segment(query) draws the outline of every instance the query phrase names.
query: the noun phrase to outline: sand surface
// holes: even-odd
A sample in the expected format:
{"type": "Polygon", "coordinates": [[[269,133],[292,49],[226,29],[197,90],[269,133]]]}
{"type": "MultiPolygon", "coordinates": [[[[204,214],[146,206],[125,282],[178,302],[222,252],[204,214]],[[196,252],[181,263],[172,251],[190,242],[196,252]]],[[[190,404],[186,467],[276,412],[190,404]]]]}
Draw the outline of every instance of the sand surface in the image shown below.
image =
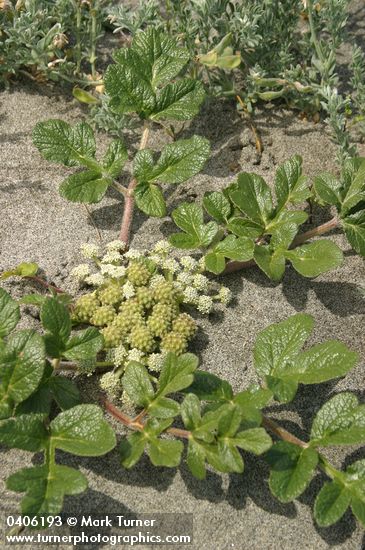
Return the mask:
{"type": "MultiPolygon", "coordinates": [[[[310,511],[324,476],[318,474],[303,495],[293,503],[282,505],[269,492],[267,481],[268,470],[262,460],[246,455],[244,475],[220,475],[210,472],[204,482],[195,480],[184,465],[176,470],[154,468],[146,457],[131,471],[122,470],[116,450],[99,459],[78,458],[59,453],[60,462],[78,467],[87,474],[90,487],[86,494],[66,500],[65,512],[93,513],[102,510],[109,513],[189,512],[194,514],[194,549],[284,550],[325,549],[334,546],[339,549],[359,550],[365,546],[364,532],[348,512],[338,524],[326,529],[317,528],[310,511]]],[[[224,278],[236,297],[233,305],[209,319],[204,319],[193,349],[199,355],[203,368],[230,381],[237,392],[257,380],[252,363],[252,351],[257,333],[269,324],[282,320],[297,312],[305,312],[315,316],[316,326],[310,344],[337,337],[362,355],[362,361],[345,379],[315,387],[301,388],[294,402],[287,407],[275,406],[269,412],[275,418],[285,418],[282,424],[304,439],[316,410],[333,394],[345,390],[351,390],[361,397],[365,391],[363,346],[364,322],[364,302],[357,288],[364,285],[364,261],[354,254],[341,234],[334,231],[330,238],[344,249],[345,261],[341,267],[314,280],[304,279],[288,266],[283,282],[274,285],[256,268],[224,278]]],[[[97,227],[104,242],[116,238],[123,205],[112,191],[102,203],[91,208],[93,223],[83,206],[67,204],[58,194],[58,185],[70,171],[44,161],[32,145],[31,130],[40,119],[59,118],[74,123],[85,114],[75,102],[51,89],[21,83],[10,92],[0,93],[0,118],[1,163],[0,168],[0,271],[23,261],[36,261],[54,282],[70,290],[76,289],[67,273],[81,261],[78,249],[81,242],[98,240],[97,227]]],[[[232,105],[216,102],[205,104],[200,116],[182,132],[187,137],[194,133],[207,136],[212,142],[212,157],[201,174],[186,183],[168,190],[170,209],[180,201],[202,196],[205,191],[219,189],[233,180],[237,171],[257,171],[272,184],[275,167],[294,153],[302,154],[305,173],[311,176],[325,170],[335,171],[335,149],[321,123],[302,122],[296,114],[270,107],[258,114],[256,122],[262,135],[265,148],[261,163],[257,165],[251,133],[232,105]]],[[[133,247],[147,247],[172,231],[169,220],[147,220],[141,213],[135,216],[133,247]]],[[[22,451],[0,449],[2,478],[32,463],[32,455],[22,451]]],[[[329,456],[337,466],[365,457],[364,449],[333,450],[329,456]]],[[[2,487],[1,511],[17,510],[18,496],[2,487]]],[[[155,149],[170,139],[159,130],[154,130],[148,144],[155,149]]],[[[30,290],[29,286],[14,282],[3,285],[15,296],[30,290]]],[[[331,211],[315,209],[313,219],[315,225],[329,220],[331,211]]],[[[100,133],[98,137],[99,152],[105,149],[109,139],[100,133]]],[[[138,137],[130,134],[128,139],[130,146],[137,147],[138,137]]],[[[35,326],[36,321],[29,316],[22,323],[35,326]]]]}

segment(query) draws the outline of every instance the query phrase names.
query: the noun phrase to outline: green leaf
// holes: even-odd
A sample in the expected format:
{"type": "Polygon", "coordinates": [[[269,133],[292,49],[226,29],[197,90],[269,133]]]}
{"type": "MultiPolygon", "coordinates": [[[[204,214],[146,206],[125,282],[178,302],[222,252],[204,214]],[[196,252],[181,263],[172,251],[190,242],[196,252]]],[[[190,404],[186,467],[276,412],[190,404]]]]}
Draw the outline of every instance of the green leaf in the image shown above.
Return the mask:
{"type": "Polygon", "coordinates": [[[228,200],[222,192],[208,192],[204,194],[203,205],[208,214],[213,218],[220,223],[226,223],[231,213],[231,206],[228,200]]]}
{"type": "Polygon", "coordinates": [[[224,473],[236,472],[237,473],[242,473],[244,468],[243,460],[237,448],[228,441],[223,441],[219,440],[217,445],[205,445],[206,456],[209,463],[218,471],[224,473]]]}
{"type": "Polygon", "coordinates": [[[298,231],[298,226],[293,223],[287,223],[279,226],[272,232],[272,236],[270,241],[270,245],[271,249],[278,249],[287,250],[295,237],[298,231]]]}
{"type": "Polygon", "coordinates": [[[97,164],[95,160],[95,151],[96,149],[94,135],[92,128],[84,122],[79,123],[72,127],[67,123],[59,119],[55,119],[37,123],[33,131],[33,142],[45,159],[68,166],[83,165],[93,169],[97,164]]]}
{"type": "Polygon", "coordinates": [[[194,136],[189,139],[176,141],[165,146],[162,150],[161,155],[149,176],[147,181],[173,184],[182,183],[190,178],[200,172],[209,157],[210,151],[210,145],[208,139],[198,136],[194,136]]]}
{"type": "Polygon", "coordinates": [[[205,459],[206,455],[203,446],[198,443],[193,439],[189,439],[188,443],[187,456],[187,464],[192,474],[198,479],[202,480],[206,478],[205,459]]]}
{"type": "Polygon", "coordinates": [[[299,155],[295,155],[282,164],[276,171],[275,180],[275,191],[277,199],[277,210],[280,210],[289,203],[294,204],[298,204],[306,200],[311,194],[311,193],[308,187],[306,178],[302,174],[302,159],[299,155]]]}
{"type": "Polygon", "coordinates": [[[64,198],[72,202],[92,204],[100,202],[104,196],[109,186],[113,181],[109,178],[104,178],[99,170],[86,170],[74,174],[65,179],[61,184],[59,188],[60,195],[64,198]]]}
{"type": "Polygon", "coordinates": [[[186,395],[181,405],[181,415],[184,425],[187,430],[193,430],[199,426],[201,422],[201,407],[199,398],[193,393],[186,395]]]}
{"type": "Polygon", "coordinates": [[[332,174],[328,173],[324,173],[319,176],[315,177],[313,185],[315,192],[320,199],[322,201],[326,204],[333,205],[338,205],[341,201],[341,184],[332,174]]]}
{"type": "Polygon", "coordinates": [[[219,274],[223,272],[225,268],[226,264],[225,258],[223,255],[214,253],[215,252],[211,252],[211,253],[206,254],[204,258],[205,262],[205,266],[207,270],[215,274],[219,274]]]}
{"type": "Polygon", "coordinates": [[[365,209],[360,211],[346,217],[342,220],[342,224],[346,236],[353,249],[359,254],[365,258],[365,209]]]}
{"type": "Polygon", "coordinates": [[[148,409],[150,416],[158,418],[173,418],[177,416],[180,412],[180,408],[179,404],[175,401],[171,399],[164,397],[158,397],[152,401],[149,406],[148,409]]]}
{"type": "Polygon", "coordinates": [[[192,79],[186,78],[170,84],[161,90],[152,114],[150,118],[153,120],[169,119],[178,120],[189,120],[198,114],[201,105],[204,99],[205,95],[204,87],[202,83],[192,79]]]}
{"type": "Polygon", "coordinates": [[[308,350],[300,354],[289,368],[285,368],[285,375],[294,376],[303,384],[315,384],[324,382],[344,375],[355,366],[358,360],[358,354],[349,350],[343,343],[335,340],[331,340],[317,345],[308,350]]]}
{"type": "Polygon", "coordinates": [[[284,370],[286,365],[290,364],[294,359],[313,330],[314,322],[312,316],[305,314],[297,314],[284,321],[271,325],[259,333],[254,348],[254,364],[257,372],[261,376],[273,374],[278,370],[284,370]]]}
{"type": "Polygon", "coordinates": [[[275,399],[283,403],[287,403],[293,400],[297,392],[298,388],[298,381],[290,379],[283,379],[278,377],[267,375],[266,378],[266,382],[269,389],[271,390],[275,397],[275,399]]]}
{"type": "Polygon", "coordinates": [[[52,376],[49,380],[49,387],[52,393],[54,398],[61,410],[66,410],[80,404],[80,393],[75,383],[71,380],[61,376],[52,376]]]}
{"type": "Polygon", "coordinates": [[[266,227],[265,229],[265,233],[272,234],[278,230],[281,226],[289,224],[294,224],[298,226],[304,223],[308,219],[308,215],[305,211],[301,210],[288,210],[284,209],[284,210],[279,211],[266,227]]]}
{"type": "Polygon", "coordinates": [[[130,468],[134,466],[140,459],[144,451],[147,441],[144,433],[135,432],[122,439],[120,445],[120,449],[121,459],[122,465],[126,468],[130,468]]]}
{"type": "Polygon", "coordinates": [[[32,330],[22,330],[10,336],[5,349],[0,355],[0,368],[1,376],[0,397],[0,410],[8,404],[13,403],[17,404],[26,399],[33,393],[38,386],[42,378],[45,366],[45,347],[42,337],[32,330]]]}
{"type": "Polygon", "coordinates": [[[40,313],[40,317],[43,327],[64,344],[70,336],[71,330],[71,319],[68,311],[66,307],[58,301],[57,297],[48,297],[42,306],[40,313]]]}
{"type": "Polygon", "coordinates": [[[184,248],[188,248],[207,247],[212,241],[218,231],[218,227],[216,223],[211,221],[204,225],[203,211],[201,207],[195,203],[183,203],[172,212],[172,216],[175,224],[187,234],[182,237],[185,237],[181,240],[181,234],[175,234],[170,237],[170,241],[173,246],[182,247],[181,244],[185,244],[184,248]]]}
{"type": "Polygon", "coordinates": [[[138,208],[143,211],[147,215],[155,217],[164,217],[166,214],[166,204],[161,189],[156,185],[151,184],[142,182],[144,183],[139,183],[135,189],[135,197],[136,203],[138,208]]]}
{"type": "Polygon", "coordinates": [[[259,455],[267,451],[272,445],[272,441],[270,437],[267,433],[263,428],[258,427],[249,429],[236,433],[232,440],[231,440],[233,444],[246,451],[259,455]]]}
{"type": "Polygon", "coordinates": [[[0,422],[0,442],[10,448],[15,448],[33,452],[37,452],[45,448],[48,438],[48,434],[43,419],[43,415],[33,414],[25,414],[16,417],[1,421],[0,422]]]}
{"type": "Polygon", "coordinates": [[[79,332],[70,338],[66,344],[66,347],[63,356],[71,360],[76,360],[91,359],[95,357],[98,352],[103,348],[103,337],[95,327],[90,327],[79,332]]]}
{"type": "Polygon", "coordinates": [[[239,407],[235,405],[229,404],[225,404],[219,408],[218,429],[218,436],[223,438],[232,438],[236,433],[240,425],[242,418],[241,412],[239,407]]]}
{"type": "Polygon", "coordinates": [[[365,442],[365,405],[359,405],[355,395],[346,392],[336,395],[324,404],[317,414],[312,425],[311,436],[311,443],[322,446],[339,445],[353,445],[365,442]]]}
{"type": "Polygon", "coordinates": [[[125,145],[121,140],[118,139],[111,142],[103,159],[103,167],[110,177],[117,178],[121,173],[127,159],[128,155],[125,145]]]}
{"type": "Polygon", "coordinates": [[[275,281],[279,281],[283,277],[285,270],[285,251],[281,249],[278,249],[272,252],[271,247],[262,245],[255,245],[254,252],[254,259],[259,268],[271,279],[275,281]]]}
{"type": "Polygon", "coordinates": [[[25,515],[35,516],[54,515],[62,511],[64,496],[80,494],[86,490],[87,486],[87,479],[81,472],[67,466],[53,465],[51,472],[46,465],[24,468],[12,475],[7,480],[6,485],[8,489],[18,492],[25,492],[26,494],[21,503],[21,512],[25,515]]]}
{"type": "Polygon", "coordinates": [[[231,199],[236,206],[251,220],[260,225],[266,226],[270,218],[273,208],[270,188],[262,177],[252,173],[245,173],[245,172],[238,175],[238,186],[237,190],[233,190],[230,194],[231,199]]]}
{"type": "Polygon", "coordinates": [[[286,258],[290,260],[295,270],[305,277],[316,277],[321,274],[336,268],[340,266],[343,262],[343,254],[341,250],[336,244],[331,241],[322,239],[296,248],[295,250],[287,251],[285,253],[286,258]]]}
{"type": "Polygon", "coordinates": [[[37,263],[22,262],[14,269],[3,272],[0,279],[6,279],[13,276],[27,277],[31,277],[35,275],[38,271],[39,267],[37,263]]]}
{"type": "Polygon", "coordinates": [[[304,449],[294,444],[282,441],[274,444],[267,455],[267,459],[271,467],[270,480],[269,482],[271,491],[280,501],[285,503],[293,500],[302,494],[309,484],[314,474],[318,461],[318,455],[316,451],[310,448],[304,449]]]}
{"type": "Polygon", "coordinates": [[[143,64],[138,55],[131,48],[121,50],[118,54],[118,64],[114,65],[109,65],[104,76],[105,89],[107,94],[111,97],[110,106],[112,110],[120,114],[127,113],[136,112],[140,115],[146,116],[154,110],[156,103],[156,97],[151,84],[145,77],[143,73],[143,64]]]}
{"type": "Polygon", "coordinates": [[[240,408],[244,425],[255,427],[256,426],[260,426],[262,421],[262,415],[260,410],[273,398],[272,392],[268,389],[252,387],[235,395],[233,400],[240,408]]]}
{"type": "Polygon", "coordinates": [[[342,191],[342,200],[341,215],[344,216],[355,206],[360,202],[365,200],[365,158],[357,158],[351,159],[344,165],[344,187],[342,191]]]}
{"type": "Polygon", "coordinates": [[[40,307],[43,305],[47,298],[47,296],[39,294],[33,293],[35,294],[30,294],[22,296],[23,297],[19,300],[19,304],[20,303],[28,305],[34,305],[40,307]]]}
{"type": "Polygon", "coordinates": [[[221,241],[216,245],[214,249],[214,253],[219,254],[223,256],[232,260],[241,261],[247,261],[252,259],[254,254],[254,243],[253,239],[245,237],[237,237],[233,235],[228,235],[225,239],[221,241]]]}
{"type": "Polygon", "coordinates": [[[143,407],[147,407],[154,397],[154,390],[146,368],[142,364],[132,361],[127,364],[123,378],[123,386],[128,395],[134,403],[143,407]]]}
{"type": "Polygon", "coordinates": [[[238,217],[234,217],[229,220],[227,225],[227,229],[236,235],[240,237],[247,237],[255,239],[263,234],[265,228],[261,225],[254,222],[250,220],[238,217]]]}
{"type": "Polygon", "coordinates": [[[186,353],[178,356],[172,353],[168,353],[165,359],[160,373],[157,396],[163,396],[180,391],[190,386],[194,378],[193,372],[198,368],[198,358],[194,355],[190,353],[186,353]]]}
{"type": "Polygon", "coordinates": [[[194,372],[194,382],[188,387],[186,391],[195,395],[202,401],[212,402],[231,401],[233,398],[233,392],[230,384],[226,381],[211,373],[199,370],[194,372]]]}
{"type": "Polygon", "coordinates": [[[350,504],[351,499],[351,495],[347,488],[337,481],[326,482],[317,496],[314,506],[314,516],[318,525],[322,527],[326,527],[331,525],[338,521],[344,514],[350,504]]]}
{"type": "Polygon", "coordinates": [[[98,406],[89,404],[78,405],[59,414],[50,424],[51,438],[51,442],[54,447],[79,456],[100,456],[105,454],[115,447],[116,442],[115,435],[111,427],[104,419],[103,412],[98,406]]]}
{"type": "Polygon", "coordinates": [[[16,326],[20,318],[20,311],[19,306],[4,289],[0,288],[0,338],[7,336],[16,326]]]}
{"type": "Polygon", "coordinates": [[[189,52],[184,48],[178,47],[175,40],[151,27],[143,32],[137,32],[133,41],[133,50],[138,53],[143,62],[143,68],[152,84],[153,88],[166,84],[179,73],[189,60],[189,52]]]}
{"type": "Polygon", "coordinates": [[[151,461],[154,466],[177,467],[180,463],[181,459],[181,455],[184,447],[182,442],[177,440],[166,440],[154,438],[149,438],[148,443],[148,448],[149,456],[151,461]]]}
{"type": "Polygon", "coordinates": [[[363,528],[365,525],[365,505],[364,501],[358,498],[353,497],[351,501],[351,508],[353,513],[358,520],[362,525],[363,528]]]}
{"type": "Polygon", "coordinates": [[[85,90],[75,86],[72,91],[72,96],[80,102],[83,103],[90,105],[94,105],[99,103],[99,100],[93,95],[85,90]]]}

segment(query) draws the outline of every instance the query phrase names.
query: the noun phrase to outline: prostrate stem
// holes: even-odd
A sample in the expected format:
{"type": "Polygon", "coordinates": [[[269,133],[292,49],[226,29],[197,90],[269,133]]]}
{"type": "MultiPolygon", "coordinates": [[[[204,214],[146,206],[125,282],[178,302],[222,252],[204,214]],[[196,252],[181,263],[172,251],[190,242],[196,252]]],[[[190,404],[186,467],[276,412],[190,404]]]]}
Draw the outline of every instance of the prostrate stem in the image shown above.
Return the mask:
{"type": "MultiPolygon", "coordinates": [[[[127,194],[125,201],[122,221],[120,233],[119,237],[121,241],[125,242],[127,245],[129,242],[130,232],[133,218],[134,208],[134,191],[137,185],[137,181],[134,177],[128,185],[127,194]]],[[[149,134],[149,127],[146,123],[143,131],[139,147],[139,150],[145,149],[147,142],[149,134]]]]}

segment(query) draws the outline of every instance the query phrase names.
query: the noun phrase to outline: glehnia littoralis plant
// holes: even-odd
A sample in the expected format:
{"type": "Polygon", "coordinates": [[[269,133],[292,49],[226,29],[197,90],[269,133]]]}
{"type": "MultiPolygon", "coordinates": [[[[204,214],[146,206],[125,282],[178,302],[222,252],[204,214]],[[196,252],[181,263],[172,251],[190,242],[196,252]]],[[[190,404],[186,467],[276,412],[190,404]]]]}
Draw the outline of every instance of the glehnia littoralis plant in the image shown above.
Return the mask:
{"type": "Polygon", "coordinates": [[[126,198],[120,240],[109,243],[105,254],[92,245],[83,246],[83,254],[95,267],[85,263],[74,271],[80,281],[95,288],[76,301],[38,276],[36,264],[22,264],[2,276],[22,276],[47,286],[51,295],[27,295],[22,302],[40,307],[41,335],[30,329],[14,332],[19,318],[19,305],[4,291],[0,291],[0,441],[10,447],[44,453],[44,464],[12,474],[7,481],[8,488],[26,495],[22,502],[22,513],[36,517],[59,513],[65,495],[83,492],[87,480],[77,471],[55,464],[55,449],[89,457],[104,454],[115,446],[115,436],[96,405],[81,405],[75,385],[59,375],[65,369],[90,373],[108,370],[99,380],[106,397],[101,400],[106,411],[133,431],[120,445],[121,461],[124,467],[132,467],[146,450],[154,466],[176,467],[181,461],[184,440],[187,444],[187,464],[193,475],[204,479],[206,467],[225,473],[243,471],[244,461],[241,451],[263,454],[271,467],[270,489],[283,503],[302,495],[319,466],[330,479],[317,495],[314,512],[318,525],[330,525],[342,517],[349,505],[360,522],[365,524],[364,463],[359,460],[342,472],[332,466],[321,449],[331,445],[355,445],[365,442],[365,409],[351,392],[334,396],[315,414],[309,441],[299,440],[261,412],[272,400],[284,404],[294,400],[299,384],[318,384],[344,376],[357,363],[357,355],[334,339],[300,351],[313,329],[313,318],[302,313],[265,329],[258,337],[254,351],[254,364],[261,383],[235,395],[229,383],[198,369],[198,357],[186,351],[196,329],[196,322],[186,310],[210,313],[214,300],[226,303],[230,297],[227,289],[216,287],[203,273],[206,268],[216,273],[226,269],[226,259],[241,262],[252,258],[273,279],[281,277],[286,258],[304,276],[315,276],[341,263],[341,251],[328,241],[293,247],[341,223],[351,244],[360,253],[364,254],[364,160],[359,158],[346,164],[340,181],[327,174],[316,179],[311,189],[301,172],[301,159],[295,156],[277,170],[274,199],[262,177],[243,173],[226,191],[206,195],[203,206],[213,219],[205,222],[202,208],[195,204],[182,204],[172,215],[182,232],[171,238],[174,245],[187,249],[208,249],[204,259],[197,260],[189,256],[174,259],[166,242],[158,243],[153,251],[144,252],[128,249],[134,202],[148,215],[163,216],[167,209],[159,183],[178,183],[198,173],[209,155],[209,145],[203,137],[177,141],[166,146],[157,160],[146,147],[150,124],[170,119],[185,120],[195,115],[203,98],[202,86],[193,79],[174,79],[188,60],[187,52],[154,30],[139,34],[131,47],[116,53],[116,63],[107,70],[105,81],[113,108],[120,113],[136,112],[145,122],[140,149],[133,160],[133,177],[126,187],[118,179],[127,157],[122,141],[113,141],[102,161],[96,161],[94,136],[90,127],[82,122],[73,128],[59,120],[37,124],[34,134],[35,143],[45,158],[71,166],[82,166],[84,170],[70,175],[61,186],[61,194],[76,202],[99,202],[110,185],[117,187],[126,198]],[[299,226],[306,218],[304,211],[289,209],[311,197],[336,207],[339,215],[328,225],[297,236],[299,226]],[[283,441],[273,443],[269,433],[283,441]],[[129,412],[120,409],[119,400],[129,412]]]}
{"type": "MultiPolygon", "coordinates": [[[[114,56],[116,62],[107,69],[105,77],[106,90],[110,97],[110,105],[117,114],[135,113],[145,122],[139,149],[133,160],[133,176],[128,185],[123,185],[119,179],[127,158],[127,152],[122,140],[114,140],[101,161],[96,160],[94,135],[90,126],[82,122],[73,127],[58,119],[38,123],[33,132],[34,143],[46,159],[70,166],[78,165],[86,168],[69,176],[60,186],[61,195],[74,202],[95,203],[101,200],[111,185],[124,196],[124,211],[120,237],[123,242],[128,243],[134,203],[147,215],[161,217],[166,216],[167,210],[160,183],[179,184],[200,171],[209,155],[209,142],[199,135],[185,140],[178,140],[165,146],[157,160],[146,146],[151,125],[155,123],[166,124],[166,120],[186,120],[195,116],[204,97],[202,84],[191,78],[181,78],[169,83],[189,61],[188,50],[178,47],[174,41],[153,29],[136,34],[132,47],[118,50],[114,56]]],[[[343,259],[342,252],[333,242],[322,239],[306,245],[306,240],[342,225],[351,244],[359,254],[364,255],[364,211],[357,208],[364,196],[364,159],[350,160],[344,165],[342,181],[327,174],[315,179],[314,190],[302,172],[302,161],[297,155],[277,169],[275,181],[275,202],[269,187],[261,176],[243,173],[223,192],[207,193],[203,203],[205,210],[214,219],[205,224],[203,210],[198,204],[182,204],[173,213],[174,222],[184,231],[171,237],[170,242],[177,248],[202,250],[208,248],[204,266],[215,275],[225,270],[225,258],[235,262],[226,268],[231,271],[253,260],[271,279],[278,280],[283,276],[287,259],[303,276],[314,277],[340,265],[343,259]],[[303,210],[292,210],[292,206],[299,205],[309,198],[338,207],[338,215],[323,226],[297,236],[300,226],[309,218],[303,210]]]]}
{"type": "MultiPolygon", "coordinates": [[[[254,350],[254,365],[262,384],[234,394],[229,383],[209,373],[198,370],[198,359],[194,354],[168,352],[162,361],[158,378],[152,376],[139,360],[131,360],[125,367],[122,384],[129,413],[135,409],[133,418],[109,400],[116,399],[114,383],[104,384],[108,395],[103,404],[106,411],[132,431],[127,437],[123,437],[120,448],[122,466],[130,468],[147,452],[154,466],[176,467],[180,463],[185,441],[187,445],[186,463],[195,477],[204,479],[207,467],[223,473],[242,473],[244,466],[242,451],[264,456],[271,468],[270,489],[280,501],[288,502],[300,496],[309,484],[318,467],[329,477],[315,500],[314,515],[319,526],[328,526],[340,519],[349,506],[360,522],[365,525],[364,463],[360,459],[341,472],[329,462],[323,449],[332,446],[362,444],[365,440],[365,409],[353,393],[341,393],[331,398],[315,415],[308,441],[300,440],[261,412],[273,400],[284,404],[294,400],[299,384],[317,384],[343,376],[357,363],[357,355],[340,342],[333,340],[318,344],[302,352],[301,348],[313,329],[313,320],[309,315],[299,314],[260,332],[254,350]]],[[[7,479],[7,488],[26,494],[21,505],[22,514],[33,517],[32,526],[39,528],[46,525],[39,519],[60,513],[64,496],[82,493],[87,487],[86,477],[78,471],[55,462],[55,449],[83,456],[100,456],[115,447],[115,437],[97,405],[79,403],[78,390],[71,381],[60,375],[62,367],[72,361],[95,361],[99,369],[112,368],[113,362],[99,360],[104,340],[95,327],[72,333],[71,317],[61,295],[45,297],[39,302],[43,336],[32,330],[14,331],[20,318],[19,305],[2,289],[0,295],[0,398],[0,441],[8,447],[44,453],[44,464],[20,470],[7,479]]],[[[110,376],[119,379],[118,366],[110,376]]]]}

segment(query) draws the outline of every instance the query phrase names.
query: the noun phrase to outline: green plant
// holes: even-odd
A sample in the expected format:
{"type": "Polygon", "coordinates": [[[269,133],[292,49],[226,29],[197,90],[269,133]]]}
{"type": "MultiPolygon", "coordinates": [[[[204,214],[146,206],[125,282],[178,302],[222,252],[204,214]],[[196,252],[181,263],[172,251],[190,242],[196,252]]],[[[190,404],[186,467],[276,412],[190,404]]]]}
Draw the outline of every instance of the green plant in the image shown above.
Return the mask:
{"type": "Polygon", "coordinates": [[[312,238],[341,227],[354,250],[365,257],[365,213],[364,209],[365,187],[365,158],[356,158],[346,162],[340,180],[327,172],[314,178],[312,189],[302,172],[302,159],[295,155],[278,168],[275,178],[276,205],[273,201],[271,190],[262,177],[252,173],[240,173],[236,181],[221,192],[206,193],[201,207],[195,203],[182,203],[172,213],[173,221],[183,231],[170,236],[170,243],[181,249],[206,249],[205,264],[207,269],[216,274],[233,271],[256,263],[272,280],[280,280],[284,274],[286,260],[290,261],[295,270],[305,277],[314,277],[341,264],[343,260],[342,252],[334,242],[321,239],[308,244],[304,244],[312,238]],[[309,218],[306,212],[291,208],[310,198],[320,205],[330,205],[336,207],[337,213],[331,220],[320,226],[298,235],[299,227],[309,218]],[[203,208],[212,219],[205,223],[203,208]]]}
{"type": "MultiPolygon", "coordinates": [[[[342,180],[338,181],[327,173],[316,178],[313,191],[302,171],[302,160],[297,155],[284,163],[277,171],[275,178],[276,205],[267,183],[257,174],[240,173],[238,179],[222,192],[207,193],[203,202],[204,208],[213,219],[205,223],[202,207],[196,204],[180,204],[171,215],[182,232],[170,237],[170,242],[177,248],[207,250],[205,257],[206,268],[217,275],[225,270],[227,258],[233,261],[226,267],[229,271],[243,267],[253,260],[271,279],[280,280],[284,273],[286,260],[290,261],[295,269],[304,276],[313,277],[340,265],[343,260],[342,252],[333,242],[322,240],[307,244],[303,243],[336,227],[342,226],[350,243],[358,253],[364,255],[364,210],[354,211],[364,198],[364,159],[349,160],[344,166],[342,180]],[[299,227],[309,218],[305,211],[290,209],[310,198],[321,204],[336,205],[339,215],[323,225],[298,236],[299,227]]],[[[95,137],[90,126],[85,123],[78,124],[73,128],[63,121],[55,120],[37,123],[33,133],[33,141],[45,158],[68,166],[79,165],[86,168],[69,176],[60,186],[60,195],[74,202],[95,203],[101,200],[110,185],[124,195],[125,203],[120,238],[123,242],[128,243],[134,203],[147,215],[161,217],[166,216],[167,210],[160,183],[178,184],[200,172],[209,154],[209,143],[205,138],[198,136],[168,144],[162,150],[158,161],[146,146],[150,125],[154,122],[165,124],[165,119],[182,120],[191,118],[196,114],[204,96],[201,84],[194,79],[184,78],[168,83],[188,62],[188,52],[154,29],[138,33],[131,48],[119,50],[115,55],[116,63],[108,67],[105,77],[106,89],[110,96],[110,107],[122,116],[130,112],[135,113],[145,122],[139,150],[133,159],[133,177],[127,188],[117,180],[127,159],[127,152],[122,140],[114,140],[101,162],[95,159],[95,137]]]]}
{"type": "MultiPolygon", "coordinates": [[[[301,348],[313,329],[313,320],[309,315],[298,314],[280,323],[270,326],[259,334],[254,351],[255,367],[263,386],[253,386],[235,395],[229,383],[209,373],[197,370],[198,361],[195,355],[167,353],[163,360],[158,380],[150,375],[142,363],[131,360],[126,365],[121,384],[129,402],[138,413],[133,419],[106,399],[103,403],[106,411],[133,431],[120,444],[122,466],[129,468],[136,464],[146,449],[154,466],[176,467],[181,461],[184,439],[188,443],[187,464],[193,475],[202,480],[206,476],[206,464],[220,472],[242,472],[244,465],[241,450],[259,455],[263,454],[271,467],[270,488],[274,495],[285,503],[297,498],[308,486],[318,465],[329,478],[317,496],[314,511],[317,524],[326,526],[336,522],[350,506],[361,523],[365,524],[363,509],[365,502],[363,461],[354,462],[345,472],[337,470],[318,449],[336,445],[354,445],[364,442],[365,409],[351,393],[338,394],[325,403],[314,418],[309,443],[300,440],[261,413],[273,398],[283,404],[293,400],[300,384],[317,384],[343,376],[357,363],[357,355],[335,340],[322,343],[301,352],[301,348]],[[171,426],[180,417],[185,428],[171,426]],[[268,432],[283,440],[273,444],[268,432]]],[[[19,306],[4,290],[0,290],[0,392],[1,400],[0,441],[9,447],[44,453],[44,465],[23,469],[7,478],[7,488],[26,493],[21,505],[23,514],[37,518],[60,513],[64,496],[83,492],[87,486],[86,477],[79,471],[55,463],[55,449],[83,456],[100,456],[115,447],[115,436],[96,405],[79,403],[78,391],[73,382],[61,376],[59,371],[70,363],[63,361],[95,361],[103,346],[103,338],[94,327],[71,335],[71,318],[60,294],[27,301],[40,304],[40,319],[45,333],[42,337],[33,330],[14,331],[20,317],[19,306]],[[62,411],[55,417],[53,400],[62,411]]],[[[96,361],[100,369],[113,368],[113,362],[96,361]]],[[[109,379],[102,386],[115,398],[109,379]]]]}
{"type": "Polygon", "coordinates": [[[43,453],[43,464],[22,469],[10,476],[7,481],[8,489],[26,493],[21,505],[22,514],[38,516],[57,514],[62,509],[64,496],[82,493],[87,488],[87,479],[79,470],[55,463],[56,449],[82,456],[100,456],[110,451],[116,444],[115,436],[109,424],[104,420],[102,410],[95,404],[81,404],[78,389],[71,380],[60,375],[59,366],[62,358],[77,360],[94,358],[103,345],[103,340],[96,328],[89,328],[71,335],[71,319],[66,307],[55,297],[45,298],[41,308],[41,323],[45,334],[41,335],[34,330],[14,330],[20,318],[19,305],[4,290],[0,290],[0,440],[5,445],[24,450],[43,453]]]}

